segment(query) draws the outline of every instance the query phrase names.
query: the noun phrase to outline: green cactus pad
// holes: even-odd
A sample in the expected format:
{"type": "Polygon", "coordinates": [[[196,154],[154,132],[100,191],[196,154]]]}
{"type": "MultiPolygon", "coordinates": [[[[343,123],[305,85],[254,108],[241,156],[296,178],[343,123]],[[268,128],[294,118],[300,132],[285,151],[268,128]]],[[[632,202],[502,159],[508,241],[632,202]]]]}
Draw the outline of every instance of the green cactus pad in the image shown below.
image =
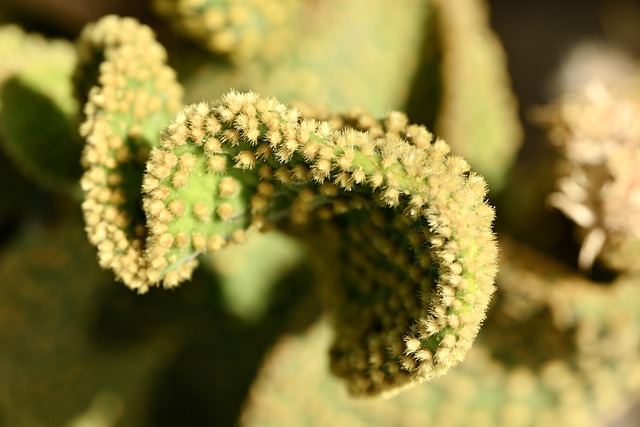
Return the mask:
{"type": "Polygon", "coordinates": [[[609,287],[588,281],[531,249],[511,241],[501,241],[503,267],[498,278],[499,296],[465,362],[445,376],[406,391],[392,399],[353,400],[329,374],[328,361],[322,350],[331,342],[332,334],[329,322],[320,322],[303,334],[285,336],[275,346],[266,359],[248,397],[240,424],[244,427],[345,425],[350,426],[401,426],[432,425],[452,427],[540,427],[548,425],[597,427],[608,424],[631,406],[640,389],[640,360],[638,356],[640,319],[637,311],[640,295],[635,276],[621,278],[609,287]]]}
{"type": "MultiPolygon", "coordinates": [[[[0,341],[4,344],[0,358],[0,375],[2,382],[0,389],[0,411],[3,425],[20,426],[79,426],[81,419],[92,420],[92,425],[146,425],[148,399],[152,394],[158,373],[170,362],[181,343],[177,334],[145,328],[141,338],[124,351],[97,342],[94,324],[105,304],[109,304],[115,284],[109,274],[98,267],[84,233],[80,216],[74,211],[63,221],[52,226],[33,223],[0,252],[0,341]]],[[[110,338],[122,339],[118,332],[110,331],[110,338]]]]}
{"type": "MultiPolygon", "coordinates": [[[[275,58],[258,59],[236,67],[226,67],[210,55],[201,55],[190,60],[173,61],[185,88],[185,102],[198,102],[203,99],[216,99],[228,91],[230,87],[240,91],[254,91],[275,96],[283,102],[303,102],[337,111],[343,111],[360,106],[380,117],[391,109],[402,109],[418,64],[416,52],[422,40],[425,18],[433,11],[429,0],[406,0],[401,7],[396,7],[383,0],[324,0],[320,1],[300,1],[303,10],[299,13],[299,22],[292,25],[295,30],[292,42],[285,45],[285,52],[275,58]]],[[[176,56],[181,55],[185,48],[179,44],[176,56]]]]}
{"type": "Polygon", "coordinates": [[[81,159],[85,170],[81,183],[86,197],[82,205],[89,239],[98,249],[98,255],[101,266],[114,269],[118,277],[140,292],[146,292],[148,279],[139,275],[145,270],[134,263],[140,258],[146,233],[140,193],[141,178],[150,149],[159,142],[159,131],[180,107],[181,89],[175,79],[175,72],[165,64],[166,52],[155,40],[151,30],[132,19],[109,16],[89,26],[80,35],[77,45],[79,62],[75,75],[76,91],[81,99],[86,98],[84,113],[86,118],[80,130],[87,142],[81,159]],[[88,95],[82,95],[89,88],[88,95]]]}
{"type": "Polygon", "coordinates": [[[241,63],[258,58],[273,58],[282,54],[288,44],[293,38],[294,31],[300,18],[299,14],[302,1],[296,0],[283,0],[266,2],[262,0],[154,0],[153,5],[156,11],[165,18],[179,31],[196,40],[213,52],[226,55],[234,62],[241,63]]]}
{"type": "Polygon", "coordinates": [[[62,40],[49,41],[38,35],[27,34],[15,26],[0,27],[0,55],[3,59],[0,69],[0,130],[3,148],[24,174],[46,188],[66,192],[78,191],[77,181],[82,171],[79,163],[82,143],[77,131],[76,117],[78,110],[77,102],[72,97],[71,76],[75,61],[72,45],[62,40]]]}
{"type": "Polygon", "coordinates": [[[453,151],[468,160],[473,168],[486,177],[492,191],[499,191],[504,185],[507,174],[522,143],[522,132],[518,118],[516,101],[509,89],[509,78],[506,68],[506,59],[500,43],[490,29],[486,0],[434,0],[435,14],[438,22],[441,53],[442,104],[436,126],[438,133],[449,142],[453,151]]]}
{"type": "Polygon", "coordinates": [[[274,232],[262,233],[256,235],[241,245],[230,245],[220,251],[206,255],[201,260],[203,265],[215,272],[220,283],[220,291],[227,310],[242,319],[253,322],[264,317],[279,281],[291,274],[300,264],[305,254],[304,248],[299,241],[283,233],[274,232]],[[251,268],[246,267],[251,264],[251,268]]]}

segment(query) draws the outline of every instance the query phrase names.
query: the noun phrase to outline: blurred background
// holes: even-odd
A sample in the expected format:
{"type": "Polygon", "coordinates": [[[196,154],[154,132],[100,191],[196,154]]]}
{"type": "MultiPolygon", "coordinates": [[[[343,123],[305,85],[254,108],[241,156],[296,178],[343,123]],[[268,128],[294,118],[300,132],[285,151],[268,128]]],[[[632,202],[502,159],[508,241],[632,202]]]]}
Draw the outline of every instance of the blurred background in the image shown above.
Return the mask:
{"type": "MultiPolygon", "coordinates": [[[[90,414],[76,422],[60,419],[49,424],[86,427],[92,410],[117,414],[121,410],[123,397],[141,400],[138,417],[157,427],[172,426],[232,425],[238,418],[244,398],[265,352],[283,329],[295,331],[312,322],[319,309],[304,291],[310,268],[294,259],[283,265],[266,307],[229,310],[228,297],[210,283],[220,280],[202,270],[193,282],[172,292],[156,291],[145,297],[144,303],[95,265],[93,248],[79,242],[84,236],[69,234],[66,228],[44,227],[59,221],[60,212],[69,212],[68,201],[52,200],[50,195],[37,192],[39,212],[4,222],[0,231],[0,279],[15,282],[28,271],[19,292],[4,290],[0,307],[0,427],[15,427],[3,421],[3,410],[30,412],[27,397],[46,400],[48,394],[67,393],[63,389],[77,387],[78,396],[93,387],[85,384],[85,369],[71,370],[70,365],[93,366],[108,377],[121,377],[122,384],[139,375],[140,388],[128,387],[125,396],[113,397],[108,392],[96,394],[88,407],[86,401],[64,402],[62,411],[90,414]],[[53,243],[63,241],[71,255],[57,256],[53,243]],[[50,264],[33,273],[33,260],[49,259],[50,264]],[[54,289],[62,283],[74,290],[61,298],[54,289]],[[82,278],[66,274],[69,268],[77,269],[80,264],[84,270],[82,278]],[[47,378],[55,370],[67,372],[65,379],[47,378]],[[261,321],[246,314],[259,310],[261,321]],[[209,369],[212,363],[223,369],[209,369]],[[289,301],[298,302],[293,310],[289,301]]],[[[519,104],[519,113],[524,131],[524,146],[517,161],[524,166],[546,156],[551,149],[542,130],[530,121],[530,108],[547,103],[559,92],[561,66],[578,46],[588,43],[606,43],[640,59],[640,0],[542,0],[534,1],[491,0],[491,22],[506,51],[512,87],[519,104]]],[[[52,37],[75,38],[85,24],[109,13],[134,16],[158,29],[161,42],[169,36],[158,17],[149,10],[147,2],[124,0],[0,0],[0,16],[7,22],[19,22],[24,28],[52,37]]],[[[640,406],[635,407],[609,427],[640,426],[640,406]]],[[[26,427],[43,425],[26,413],[23,418],[26,427]]],[[[283,242],[284,258],[298,250],[283,242]]],[[[81,231],[80,217],[65,218],[81,231]]],[[[29,184],[22,184],[26,191],[33,191],[29,184]]],[[[57,412],[45,402],[46,411],[57,412]]],[[[54,398],[50,405],[61,405],[54,398]]]]}

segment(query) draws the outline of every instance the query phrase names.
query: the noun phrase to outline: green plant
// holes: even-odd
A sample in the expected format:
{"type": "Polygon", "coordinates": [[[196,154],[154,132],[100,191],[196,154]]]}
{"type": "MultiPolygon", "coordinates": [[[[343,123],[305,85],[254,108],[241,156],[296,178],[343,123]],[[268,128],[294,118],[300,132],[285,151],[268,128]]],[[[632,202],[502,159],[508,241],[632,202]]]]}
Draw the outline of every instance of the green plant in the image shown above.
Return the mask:
{"type": "Polygon", "coordinates": [[[626,135],[618,151],[606,149],[598,166],[571,157],[591,114],[611,114],[581,98],[574,104],[562,100],[539,115],[564,151],[565,176],[551,189],[557,174],[546,165],[514,166],[521,135],[500,45],[490,30],[483,1],[410,0],[401,9],[377,0],[336,1],[150,1],[166,23],[152,21],[163,43],[156,42],[154,30],[134,19],[109,15],[87,25],[74,41],[50,40],[7,25],[0,33],[0,83],[0,131],[2,172],[34,193],[13,196],[19,215],[0,205],[0,286],[9,326],[0,329],[11,348],[0,361],[0,373],[17,368],[0,400],[1,421],[28,426],[48,421],[75,426],[92,417],[116,425],[198,425],[239,421],[243,425],[416,425],[427,419],[439,425],[598,425],[624,410],[638,389],[635,229],[615,208],[634,213],[634,182],[626,140],[635,138],[636,99],[620,95],[632,85],[611,91],[609,101],[621,111],[590,142],[626,135]],[[551,192],[551,201],[587,232],[582,251],[563,240],[561,219],[547,220],[542,201],[551,192]],[[38,345],[61,349],[48,365],[60,371],[67,354],[75,366],[62,376],[31,368],[38,345]],[[135,292],[114,298],[109,292],[114,277],[135,292]],[[609,190],[584,198],[571,179],[591,190],[606,182],[609,190]],[[20,323],[20,315],[35,325],[52,318],[51,333],[20,323]],[[498,208],[499,256],[489,197],[498,208]],[[40,401],[57,384],[61,384],[58,400],[40,401]],[[42,378],[37,391],[26,390],[35,375],[42,378]],[[261,354],[276,338],[278,343],[261,364],[261,354]],[[47,301],[61,294],[60,313],[47,301]],[[87,397],[75,403],[72,383],[87,397]],[[92,249],[79,240],[83,226],[92,249]],[[163,390],[186,396],[175,402],[163,390]]]}
{"type": "Polygon", "coordinates": [[[413,380],[423,380],[442,373],[462,360],[476,335],[493,290],[496,250],[491,229],[493,211],[484,203],[485,183],[461,158],[448,155],[449,148],[442,140],[434,141],[426,128],[408,124],[405,116],[391,112],[375,130],[333,129],[330,122],[301,119],[298,111],[269,98],[231,92],[212,105],[204,102],[186,107],[162,132],[161,142],[153,139],[166,111],[171,111],[175,99],[172,76],[162,64],[161,48],[130,20],[108,17],[84,31],[80,38],[79,87],[90,69],[99,69],[85,109],[86,120],[80,129],[88,143],[82,159],[86,170],[81,182],[86,195],[83,206],[89,240],[97,247],[101,266],[110,269],[131,288],[142,292],[159,283],[171,288],[190,277],[199,253],[219,251],[229,242],[243,242],[251,232],[278,225],[287,228],[330,219],[352,245],[345,247],[344,285],[336,287],[346,307],[338,307],[337,338],[333,348],[335,371],[348,379],[355,394],[376,394],[413,380]],[[380,264],[395,273],[389,284],[374,277],[358,276],[380,264]],[[388,307],[389,313],[375,311],[390,297],[407,301],[388,307]],[[374,247],[366,250],[358,240],[372,240],[374,247]],[[366,366],[372,357],[380,358],[379,366],[366,366]],[[145,148],[154,147],[143,167],[145,148]],[[363,317],[359,326],[352,326],[353,317],[363,317]],[[91,66],[94,58],[104,58],[102,64],[91,66]],[[144,217],[135,211],[142,205],[144,217]],[[132,66],[133,58],[145,57],[132,66]]]}

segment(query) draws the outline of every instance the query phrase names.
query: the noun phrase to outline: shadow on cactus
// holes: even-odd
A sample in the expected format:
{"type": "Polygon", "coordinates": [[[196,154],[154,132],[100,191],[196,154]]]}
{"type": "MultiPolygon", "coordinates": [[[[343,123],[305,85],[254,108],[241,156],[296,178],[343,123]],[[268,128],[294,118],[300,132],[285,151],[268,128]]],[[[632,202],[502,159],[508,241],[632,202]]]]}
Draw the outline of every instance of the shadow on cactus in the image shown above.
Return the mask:
{"type": "Polygon", "coordinates": [[[81,149],[77,132],[71,128],[72,124],[67,121],[67,116],[50,100],[17,78],[12,78],[3,83],[0,93],[0,102],[3,106],[3,117],[2,130],[7,150],[22,168],[44,185],[56,189],[70,190],[76,188],[81,171],[78,161],[81,149]],[[47,117],[51,124],[43,127],[33,125],[33,117],[47,117]],[[54,145],[55,149],[43,149],[40,147],[50,147],[54,145]]]}
{"type": "Polygon", "coordinates": [[[330,283],[327,304],[334,315],[336,335],[331,353],[333,372],[347,381],[352,394],[376,395],[444,373],[463,359],[477,333],[495,286],[497,246],[491,228],[494,212],[485,202],[486,182],[461,158],[450,154],[448,144],[432,136],[424,127],[410,124],[402,113],[393,112],[377,122],[364,113],[321,120],[303,117],[299,111],[270,98],[232,91],[217,101],[189,105],[177,113],[181,91],[173,71],[165,64],[166,54],[149,29],[130,19],[109,16],[88,27],[79,38],[79,63],[75,81],[81,87],[90,87],[81,133],[87,140],[82,162],[86,170],[80,183],[86,195],[82,205],[89,239],[97,247],[100,264],[133,289],[143,293],[152,286],[174,287],[191,277],[199,255],[250,239],[253,233],[276,228],[316,243],[319,232],[324,246],[311,248],[339,261],[333,265],[338,283],[330,283]],[[99,69],[97,77],[82,70],[99,69]]]}
{"type": "Polygon", "coordinates": [[[7,155],[26,176],[46,188],[61,192],[78,194],[78,179],[81,174],[81,169],[78,163],[83,144],[77,133],[77,115],[78,103],[73,99],[70,79],[74,65],[74,50],[69,42],[46,40],[41,36],[24,33],[18,26],[0,26],[0,56],[4,59],[0,71],[0,143],[7,155]]]}

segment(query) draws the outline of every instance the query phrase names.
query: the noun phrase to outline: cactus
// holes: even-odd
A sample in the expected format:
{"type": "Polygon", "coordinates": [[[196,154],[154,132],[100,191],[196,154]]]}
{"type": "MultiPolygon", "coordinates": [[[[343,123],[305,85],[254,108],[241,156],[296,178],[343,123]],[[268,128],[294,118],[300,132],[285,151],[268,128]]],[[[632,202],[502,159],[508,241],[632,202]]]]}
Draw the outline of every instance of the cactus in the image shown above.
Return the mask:
{"type": "MultiPolygon", "coordinates": [[[[494,248],[490,227],[493,213],[483,202],[484,182],[471,174],[468,180],[459,174],[469,171],[459,158],[446,156],[448,149],[441,140],[432,144],[424,128],[398,126],[396,114],[387,118],[387,134],[398,133],[409,141],[388,137],[377,141],[364,132],[332,132],[326,122],[298,121],[297,113],[272,100],[231,93],[215,108],[202,103],[191,107],[167,128],[163,145],[151,154],[144,183],[149,234],[146,253],[160,259],[164,286],[173,286],[190,272],[185,268],[196,253],[208,250],[216,250],[231,240],[245,239],[244,231],[276,224],[284,216],[290,216],[294,225],[334,217],[339,226],[348,228],[355,250],[362,239],[371,238],[377,248],[366,257],[364,252],[346,266],[366,269],[374,263],[388,263],[388,269],[397,269],[398,285],[406,281],[406,292],[433,294],[429,302],[416,299],[414,309],[422,313],[412,319],[381,319],[384,327],[394,329],[370,336],[370,329],[377,321],[353,331],[348,330],[353,315],[376,314],[365,307],[346,314],[335,328],[346,336],[333,349],[351,365],[353,333],[362,344],[373,341],[369,350],[385,358],[384,346],[393,344],[400,347],[391,357],[400,360],[405,354],[413,359],[404,361],[418,378],[427,378],[444,371],[461,359],[476,332],[492,290],[494,248]],[[420,277],[428,270],[433,270],[435,284],[420,277]],[[390,253],[397,253],[393,260],[386,260],[390,253]],[[370,224],[362,215],[374,217],[370,224]],[[429,251],[421,250],[426,245],[432,245],[429,251]]],[[[346,283],[353,282],[345,293],[351,297],[361,293],[363,302],[373,297],[370,288],[377,281],[375,276],[359,284],[357,269],[346,283]]],[[[379,383],[354,385],[354,393],[378,393],[395,380],[393,373],[386,373],[379,383]]],[[[366,363],[371,355],[365,353],[359,357],[366,363]]],[[[374,375],[365,367],[365,378],[374,375]]],[[[351,366],[336,368],[351,371],[351,366]]]]}
{"type": "Polygon", "coordinates": [[[77,182],[81,172],[78,161],[82,147],[82,142],[77,132],[77,104],[72,95],[70,79],[75,60],[72,44],[63,40],[49,41],[38,35],[25,34],[20,28],[11,25],[0,28],[0,55],[4,59],[0,69],[0,138],[7,153],[24,172],[42,185],[64,192],[77,192],[77,182]],[[49,117],[43,122],[40,117],[49,117]],[[36,127],[33,123],[42,123],[36,127]]]}
{"type": "Polygon", "coordinates": [[[10,382],[0,399],[3,422],[30,426],[45,422],[77,426],[97,417],[102,423],[143,425],[232,424],[254,374],[258,373],[240,420],[243,425],[413,425],[420,424],[497,426],[594,425],[619,417],[640,389],[634,225],[635,193],[633,174],[637,78],[609,79],[593,104],[593,92],[558,101],[541,113],[564,158],[555,192],[547,189],[558,178],[548,158],[532,157],[524,170],[513,162],[521,137],[505,71],[505,57],[489,27],[486,3],[480,0],[411,0],[398,7],[382,0],[304,1],[149,0],[162,20],[107,16],[86,26],[74,44],[25,33],[13,25],[0,30],[0,118],[0,173],[19,183],[30,178],[37,189],[4,196],[0,212],[0,280],[6,319],[0,331],[10,345],[0,364],[10,382]],[[578,234],[601,237],[586,239],[582,251],[563,232],[571,224],[558,212],[547,214],[542,199],[551,192],[550,203],[578,222],[578,234]],[[591,165],[573,157],[584,136],[601,163],[591,165]],[[67,373],[81,399],[69,388],[47,401],[60,376],[46,365],[67,373]],[[262,350],[291,326],[300,336],[284,338],[259,367],[262,350]],[[56,346],[62,351],[43,361],[37,348],[56,346]],[[492,230],[494,212],[486,198],[498,206],[498,240],[492,230]],[[82,226],[91,246],[76,245],[82,226]],[[118,301],[104,302],[105,293],[120,292],[118,301]],[[302,332],[319,310],[321,322],[302,332]],[[55,286],[39,293],[38,284],[55,286]],[[80,209],[85,223],[73,219],[80,209]]]}
{"type": "Polygon", "coordinates": [[[380,307],[339,308],[337,328],[340,334],[333,349],[337,374],[347,378],[354,394],[377,394],[415,380],[424,380],[443,373],[462,360],[476,335],[493,290],[496,250],[491,229],[493,210],[484,202],[485,184],[460,157],[448,156],[448,146],[441,140],[434,141],[426,128],[409,124],[401,113],[390,113],[375,131],[335,130],[328,121],[302,120],[297,112],[274,99],[231,92],[214,104],[204,102],[185,107],[163,131],[161,143],[150,152],[141,186],[145,223],[133,216],[140,199],[123,189],[136,184],[126,168],[146,154],[135,155],[136,143],[146,142],[144,130],[131,131],[132,126],[143,127],[145,122],[156,124],[154,112],[164,113],[162,100],[147,97],[149,91],[167,85],[157,61],[163,59],[153,45],[130,21],[108,17],[85,31],[79,40],[80,70],[88,69],[92,57],[104,57],[96,87],[91,88],[81,132],[89,141],[83,157],[87,170],[81,183],[87,195],[82,205],[90,241],[98,248],[101,265],[110,269],[131,288],[142,292],[159,283],[170,288],[190,278],[200,253],[218,251],[230,242],[243,242],[252,232],[275,226],[289,228],[331,219],[337,227],[352,230],[344,237],[353,241],[354,249],[345,248],[348,265],[344,280],[348,290],[337,290],[350,299],[379,300],[380,307]],[[381,263],[395,273],[385,280],[398,285],[374,292],[375,287],[388,285],[373,276],[358,280],[361,270],[381,263]],[[120,72],[118,63],[128,64],[126,55],[140,55],[135,46],[142,46],[150,59],[144,70],[123,66],[120,72]],[[396,295],[389,308],[401,311],[394,317],[383,316],[387,299],[396,295]],[[136,35],[133,43],[123,40],[112,43],[110,34],[136,35]],[[374,240],[374,248],[351,255],[368,238],[374,240]],[[365,316],[371,320],[352,328],[351,316],[365,316]],[[143,84],[142,70],[160,81],[143,84]],[[371,356],[381,360],[373,369],[366,366],[371,356]],[[412,301],[400,302],[413,293],[412,301]],[[137,107],[150,114],[138,114],[137,107]]]}

